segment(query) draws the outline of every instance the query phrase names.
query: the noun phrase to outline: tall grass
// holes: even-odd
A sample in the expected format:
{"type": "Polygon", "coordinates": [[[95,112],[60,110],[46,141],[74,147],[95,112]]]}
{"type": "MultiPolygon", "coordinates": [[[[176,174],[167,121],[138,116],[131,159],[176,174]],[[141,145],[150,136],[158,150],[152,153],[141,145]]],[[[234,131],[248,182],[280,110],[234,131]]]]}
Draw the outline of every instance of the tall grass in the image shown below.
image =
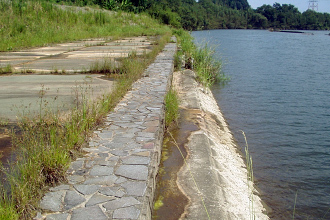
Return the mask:
{"type": "Polygon", "coordinates": [[[177,124],[179,116],[179,103],[177,94],[175,90],[174,89],[170,89],[167,93],[165,97],[165,126],[168,127],[169,127],[172,122],[176,123],[177,124]]]}
{"type": "Polygon", "coordinates": [[[241,131],[244,137],[245,143],[246,144],[245,149],[246,156],[247,174],[247,183],[248,187],[249,203],[249,212],[250,218],[251,220],[255,220],[256,218],[255,214],[254,205],[253,194],[254,188],[253,184],[254,184],[253,165],[252,157],[251,157],[249,152],[249,148],[246,136],[244,132],[245,131],[241,131]]]}
{"type": "Polygon", "coordinates": [[[32,1],[18,0],[0,1],[0,51],[18,50],[23,48],[39,46],[44,46],[53,43],[72,41],[81,39],[103,37],[111,37],[114,39],[123,37],[147,35],[162,35],[170,30],[168,27],[161,24],[146,14],[137,15],[132,13],[116,12],[112,12],[104,10],[99,10],[88,8],[81,8],[77,9],[73,8],[55,5],[45,0],[36,0],[32,1]]]}
{"type": "Polygon", "coordinates": [[[185,68],[189,68],[194,70],[197,76],[197,80],[205,86],[209,87],[216,82],[224,82],[228,80],[228,76],[227,78],[222,71],[222,65],[221,61],[216,59],[214,56],[215,51],[206,44],[203,46],[198,47],[194,44],[192,36],[188,32],[181,30],[176,30],[175,33],[176,34],[180,44],[180,49],[177,54],[175,58],[176,67],[182,63],[179,62],[183,62],[185,64],[185,68]]]}
{"type": "Polygon", "coordinates": [[[169,33],[160,38],[150,54],[146,54],[141,57],[131,56],[123,61],[123,65],[119,70],[120,74],[116,75],[117,80],[113,92],[104,95],[100,100],[91,102],[88,98],[86,91],[77,89],[76,97],[77,105],[66,115],[54,113],[48,110],[44,101],[43,97],[47,90],[41,91],[40,107],[39,114],[31,118],[24,118],[18,123],[21,131],[20,137],[13,135],[13,142],[18,150],[16,153],[17,159],[8,170],[2,169],[5,172],[9,187],[2,183],[0,187],[0,219],[31,219],[34,215],[39,201],[48,187],[66,181],[65,173],[72,159],[81,154],[81,147],[86,140],[91,130],[102,123],[103,118],[121,99],[131,87],[132,83],[139,78],[140,78],[145,68],[153,61],[155,57],[169,40],[169,33]]]}

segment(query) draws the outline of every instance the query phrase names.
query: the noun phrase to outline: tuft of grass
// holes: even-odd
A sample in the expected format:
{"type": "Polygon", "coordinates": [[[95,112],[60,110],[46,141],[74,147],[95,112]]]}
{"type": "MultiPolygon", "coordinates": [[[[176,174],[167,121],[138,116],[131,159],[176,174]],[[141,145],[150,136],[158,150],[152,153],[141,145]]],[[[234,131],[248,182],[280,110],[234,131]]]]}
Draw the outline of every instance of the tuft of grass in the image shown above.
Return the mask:
{"type": "Polygon", "coordinates": [[[108,74],[114,74],[118,73],[118,69],[115,64],[114,59],[108,58],[110,57],[106,57],[102,59],[104,60],[94,62],[91,66],[89,72],[93,73],[108,74]]]}
{"type": "Polygon", "coordinates": [[[120,72],[116,77],[116,82],[115,87],[110,94],[104,94],[103,97],[96,101],[91,101],[86,90],[78,88],[75,92],[76,96],[76,105],[66,115],[51,111],[47,108],[48,104],[44,96],[47,90],[43,88],[40,92],[40,109],[38,114],[33,117],[23,117],[19,123],[20,133],[19,137],[12,133],[13,143],[19,151],[15,152],[17,160],[11,164],[9,169],[1,169],[5,173],[8,181],[0,183],[0,219],[30,219],[34,217],[40,200],[49,186],[53,186],[66,181],[66,172],[71,161],[83,153],[81,149],[92,129],[102,123],[103,119],[111,109],[113,109],[131,87],[132,83],[141,77],[145,69],[154,59],[158,53],[162,50],[169,39],[170,33],[160,37],[152,52],[141,57],[137,57],[131,56],[124,60],[120,72]]]}
{"type": "Polygon", "coordinates": [[[181,70],[182,64],[182,51],[177,51],[177,52],[174,56],[174,70],[177,71],[181,70]]]}
{"type": "Polygon", "coordinates": [[[179,103],[177,94],[175,90],[174,89],[170,89],[167,93],[165,97],[165,126],[168,127],[169,127],[172,122],[174,122],[177,124],[179,116],[179,103]]]}

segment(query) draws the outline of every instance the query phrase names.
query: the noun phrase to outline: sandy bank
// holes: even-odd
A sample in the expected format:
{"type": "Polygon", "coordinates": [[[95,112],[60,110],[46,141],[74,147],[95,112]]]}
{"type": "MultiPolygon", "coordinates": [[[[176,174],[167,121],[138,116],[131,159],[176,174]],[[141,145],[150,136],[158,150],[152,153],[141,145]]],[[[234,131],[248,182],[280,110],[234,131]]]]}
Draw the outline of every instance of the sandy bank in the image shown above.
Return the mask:
{"type": "Polygon", "coordinates": [[[178,184],[190,200],[190,204],[186,208],[185,212],[180,219],[253,219],[252,216],[256,219],[269,219],[267,215],[256,190],[248,186],[247,176],[247,172],[245,164],[241,156],[237,151],[237,147],[234,142],[233,137],[213,96],[211,91],[200,86],[195,80],[194,72],[187,70],[185,72],[174,72],[173,85],[179,95],[181,103],[180,107],[189,111],[193,114],[192,120],[199,126],[200,130],[192,133],[186,146],[188,151],[187,165],[182,167],[178,175],[178,184]]]}

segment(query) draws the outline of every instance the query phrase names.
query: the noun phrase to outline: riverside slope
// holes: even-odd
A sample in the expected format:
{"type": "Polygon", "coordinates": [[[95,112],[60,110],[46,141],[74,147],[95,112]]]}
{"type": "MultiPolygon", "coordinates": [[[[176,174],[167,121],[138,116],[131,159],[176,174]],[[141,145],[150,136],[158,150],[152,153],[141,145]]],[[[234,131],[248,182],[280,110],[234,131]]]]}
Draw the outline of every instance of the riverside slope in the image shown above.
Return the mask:
{"type": "Polygon", "coordinates": [[[215,100],[210,90],[199,85],[196,81],[194,71],[186,70],[182,72],[175,72],[173,75],[173,85],[179,96],[180,102],[180,107],[193,114],[194,122],[199,126],[199,130],[191,133],[186,146],[188,152],[187,163],[178,174],[178,184],[189,199],[190,203],[186,208],[185,212],[180,219],[226,219],[226,220],[260,219],[264,220],[269,219],[263,206],[260,198],[254,188],[252,183],[247,181],[247,170],[242,158],[238,152],[231,133],[215,100]],[[203,204],[202,199],[203,199],[205,206],[203,204]]]}

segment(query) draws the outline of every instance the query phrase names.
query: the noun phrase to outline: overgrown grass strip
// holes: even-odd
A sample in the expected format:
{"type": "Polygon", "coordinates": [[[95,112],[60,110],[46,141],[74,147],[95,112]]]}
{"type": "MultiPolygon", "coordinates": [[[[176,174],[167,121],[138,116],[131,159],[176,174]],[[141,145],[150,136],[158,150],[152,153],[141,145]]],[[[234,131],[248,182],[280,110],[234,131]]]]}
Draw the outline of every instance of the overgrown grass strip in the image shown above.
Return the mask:
{"type": "Polygon", "coordinates": [[[82,39],[104,37],[109,37],[116,39],[124,37],[148,35],[164,35],[170,28],[161,24],[156,20],[145,14],[141,14],[137,15],[133,13],[123,12],[113,12],[105,10],[99,10],[88,7],[70,7],[57,5],[45,0],[35,0],[31,1],[15,0],[10,1],[0,0],[0,51],[6,51],[17,50],[29,47],[43,46],[55,43],[73,41],[82,39]]]}

